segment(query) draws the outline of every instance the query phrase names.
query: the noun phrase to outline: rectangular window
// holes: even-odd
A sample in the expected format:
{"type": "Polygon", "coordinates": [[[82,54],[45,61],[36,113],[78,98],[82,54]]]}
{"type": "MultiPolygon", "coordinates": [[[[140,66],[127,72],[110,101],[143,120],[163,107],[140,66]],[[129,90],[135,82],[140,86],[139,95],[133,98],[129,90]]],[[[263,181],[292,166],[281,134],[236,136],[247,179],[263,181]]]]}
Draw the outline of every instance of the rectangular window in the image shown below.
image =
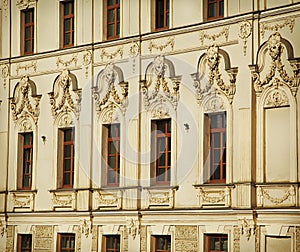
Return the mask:
{"type": "Polygon", "coordinates": [[[107,0],[107,39],[114,39],[119,38],[120,34],[120,0],[107,0]]]}
{"type": "Polygon", "coordinates": [[[168,29],[169,27],[169,0],[156,0],[155,5],[155,29],[157,30],[161,30],[168,29]]]}
{"type": "Polygon", "coordinates": [[[19,234],[18,237],[18,252],[31,252],[32,250],[32,235],[30,234],[19,234]]]}
{"type": "Polygon", "coordinates": [[[219,19],[224,17],[224,0],[207,0],[207,19],[210,20],[219,19]]]}
{"type": "Polygon", "coordinates": [[[59,179],[61,182],[59,183],[59,187],[66,188],[72,188],[74,183],[74,149],[75,142],[74,141],[74,135],[75,133],[74,128],[68,128],[64,129],[59,129],[58,136],[58,145],[59,143],[58,150],[58,171],[59,179]]]}
{"type": "Polygon", "coordinates": [[[65,48],[74,46],[74,18],[75,20],[74,13],[74,1],[72,0],[68,1],[65,1],[61,2],[62,28],[63,47],[65,48]]]}
{"type": "Polygon", "coordinates": [[[156,120],[152,121],[152,159],[154,166],[154,172],[155,172],[154,176],[156,179],[156,184],[170,184],[171,176],[171,119],[165,119],[163,120],[156,120]]]}
{"type": "Polygon", "coordinates": [[[205,117],[207,117],[209,126],[209,136],[210,142],[209,140],[210,148],[210,160],[209,183],[226,183],[226,150],[227,148],[226,143],[227,133],[226,135],[227,127],[226,116],[226,112],[220,112],[216,113],[206,114],[205,117]]]}
{"type": "Polygon", "coordinates": [[[58,237],[58,252],[75,252],[75,234],[59,234],[58,237]]]}
{"type": "Polygon", "coordinates": [[[21,178],[18,183],[18,188],[20,188],[26,190],[31,190],[32,178],[33,154],[33,135],[32,131],[27,133],[23,133],[18,136],[19,145],[18,170],[18,178],[21,178]]]}
{"type": "Polygon", "coordinates": [[[103,236],[103,251],[106,252],[120,252],[120,235],[107,235],[103,236]]]}
{"type": "Polygon", "coordinates": [[[154,248],[150,251],[155,252],[171,252],[171,236],[169,235],[154,235],[156,236],[152,236],[152,248],[154,248]]]}
{"type": "Polygon", "coordinates": [[[120,178],[120,151],[119,153],[120,147],[120,124],[112,124],[110,125],[104,125],[103,131],[104,139],[103,152],[104,150],[104,158],[106,161],[106,165],[105,163],[106,168],[105,172],[107,176],[106,185],[109,186],[119,186],[120,178]]]}
{"type": "Polygon", "coordinates": [[[34,10],[33,8],[29,8],[31,9],[23,10],[21,14],[22,26],[22,44],[21,48],[24,55],[28,55],[33,54],[34,50],[34,10]]]}
{"type": "Polygon", "coordinates": [[[205,235],[205,252],[227,252],[228,250],[228,236],[223,234],[213,234],[211,235],[205,235]]]}

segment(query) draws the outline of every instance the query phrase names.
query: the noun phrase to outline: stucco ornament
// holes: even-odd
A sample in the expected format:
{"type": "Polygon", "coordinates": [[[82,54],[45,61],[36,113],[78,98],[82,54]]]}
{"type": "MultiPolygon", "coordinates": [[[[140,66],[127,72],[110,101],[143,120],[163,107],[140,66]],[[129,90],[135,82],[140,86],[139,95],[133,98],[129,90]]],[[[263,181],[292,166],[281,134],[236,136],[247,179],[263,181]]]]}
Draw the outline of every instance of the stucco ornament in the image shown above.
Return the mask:
{"type": "Polygon", "coordinates": [[[39,113],[40,111],[39,104],[41,97],[41,95],[36,95],[36,91],[35,84],[31,81],[30,81],[28,76],[23,76],[15,89],[13,97],[11,99],[11,105],[12,117],[14,121],[21,119],[21,120],[30,116],[36,124],[38,120],[39,113]]]}
{"type": "Polygon", "coordinates": [[[108,63],[105,68],[102,72],[99,77],[98,85],[93,89],[93,94],[97,112],[99,116],[103,110],[107,110],[108,107],[112,110],[108,114],[112,115],[117,107],[124,113],[125,113],[128,103],[128,82],[123,81],[119,75],[122,74],[118,73],[119,69],[112,63],[108,63]]]}
{"type": "Polygon", "coordinates": [[[258,97],[267,87],[274,86],[282,85],[284,84],[288,86],[293,94],[296,95],[299,86],[300,78],[300,60],[291,58],[293,55],[289,55],[289,61],[293,72],[293,76],[289,75],[285,68],[285,66],[282,61],[282,56],[284,48],[283,44],[283,40],[279,32],[275,32],[275,33],[271,35],[265,44],[260,51],[268,50],[268,54],[271,59],[271,62],[268,70],[263,79],[261,75],[267,56],[262,53],[260,54],[263,55],[262,62],[263,67],[256,65],[250,66],[252,77],[254,84],[254,88],[258,97]]]}
{"type": "Polygon", "coordinates": [[[82,93],[82,90],[77,88],[74,83],[75,79],[72,79],[69,70],[63,70],[59,77],[57,79],[54,84],[53,91],[49,93],[52,116],[55,117],[61,113],[73,113],[78,120],[79,118],[82,93]]]}
{"type": "Polygon", "coordinates": [[[165,56],[159,54],[153,61],[149,66],[146,75],[147,79],[141,82],[141,91],[144,99],[144,106],[147,110],[150,105],[156,102],[161,103],[161,100],[169,101],[173,106],[176,110],[179,99],[179,89],[181,80],[181,76],[174,76],[174,70],[169,68],[173,67],[172,63],[166,60],[165,56]],[[166,76],[167,70],[170,76],[166,76]]]}
{"type": "Polygon", "coordinates": [[[247,44],[247,38],[251,35],[252,31],[252,26],[250,22],[246,20],[241,22],[239,28],[239,36],[243,41],[243,52],[244,56],[246,56],[247,44]]]}
{"type": "Polygon", "coordinates": [[[237,67],[231,69],[228,55],[223,50],[221,55],[218,45],[214,44],[214,45],[209,46],[206,52],[201,59],[199,68],[197,73],[191,75],[194,80],[194,85],[196,92],[196,99],[200,105],[205,97],[212,94],[223,93],[228,99],[232,103],[234,95],[236,91],[236,76],[238,71],[237,67]],[[221,73],[220,68],[220,64],[221,56],[223,56],[226,65],[228,65],[225,70],[227,72],[229,79],[229,83],[225,83],[224,78],[221,73]]]}
{"type": "Polygon", "coordinates": [[[128,233],[131,237],[132,235],[132,237],[134,240],[139,233],[140,231],[140,224],[138,219],[134,220],[136,219],[130,218],[130,221],[129,219],[127,225],[128,233]]]}

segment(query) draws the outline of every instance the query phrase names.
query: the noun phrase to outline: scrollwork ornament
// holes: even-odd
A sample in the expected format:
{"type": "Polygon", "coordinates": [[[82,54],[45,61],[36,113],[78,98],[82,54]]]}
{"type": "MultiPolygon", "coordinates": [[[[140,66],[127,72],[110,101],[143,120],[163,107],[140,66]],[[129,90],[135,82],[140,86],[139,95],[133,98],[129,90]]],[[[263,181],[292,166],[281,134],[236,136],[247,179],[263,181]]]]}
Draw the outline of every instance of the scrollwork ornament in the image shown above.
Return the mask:
{"type": "Polygon", "coordinates": [[[272,31],[278,32],[277,31],[286,27],[288,27],[289,28],[291,33],[293,33],[293,31],[295,24],[295,18],[293,17],[291,18],[286,18],[283,22],[275,24],[276,25],[271,25],[267,23],[261,23],[261,27],[260,32],[262,36],[263,39],[265,34],[265,33],[267,30],[272,31]]]}
{"type": "Polygon", "coordinates": [[[275,89],[269,94],[265,101],[265,107],[276,107],[285,106],[289,105],[289,100],[285,93],[282,91],[278,89],[275,89]]]}
{"type": "Polygon", "coordinates": [[[32,68],[35,73],[37,70],[37,61],[35,60],[36,61],[32,61],[26,64],[24,64],[18,63],[16,69],[16,74],[19,75],[20,70],[24,70],[26,72],[30,69],[32,68]]]}
{"type": "Polygon", "coordinates": [[[56,64],[58,69],[60,65],[62,65],[64,69],[65,69],[71,65],[73,62],[76,67],[78,60],[78,54],[76,53],[74,53],[70,59],[66,60],[62,59],[62,57],[57,57],[57,59],[56,64]]]}
{"type": "Polygon", "coordinates": [[[6,84],[7,78],[9,74],[9,69],[8,65],[3,65],[1,71],[1,76],[3,79],[3,84],[4,88],[6,88],[6,84]]]}
{"type": "Polygon", "coordinates": [[[168,37],[167,41],[164,43],[159,45],[158,43],[152,40],[149,43],[149,44],[148,48],[151,54],[153,51],[153,49],[156,49],[161,54],[166,48],[170,47],[171,51],[175,50],[174,49],[175,39],[174,37],[168,37]]]}
{"type": "Polygon", "coordinates": [[[85,51],[82,57],[83,63],[83,64],[85,67],[85,77],[88,78],[88,70],[90,63],[91,65],[92,59],[92,54],[89,50],[85,50],[85,51]]]}
{"type": "Polygon", "coordinates": [[[220,32],[215,34],[211,35],[204,31],[202,31],[200,32],[200,36],[199,36],[201,44],[203,45],[205,39],[215,42],[216,40],[217,39],[223,36],[224,36],[224,37],[227,43],[229,35],[229,28],[230,28],[229,26],[225,26],[220,32]]]}
{"type": "Polygon", "coordinates": [[[123,46],[119,46],[116,50],[110,53],[109,52],[108,53],[106,49],[102,48],[100,53],[101,61],[103,62],[105,57],[110,63],[113,59],[115,59],[119,54],[119,56],[122,60],[124,51],[123,46]]]}
{"type": "Polygon", "coordinates": [[[36,4],[37,0],[17,0],[16,5],[17,5],[19,9],[28,9],[26,8],[32,7],[36,4]]]}
{"type": "Polygon", "coordinates": [[[36,125],[40,111],[39,107],[39,103],[42,95],[38,95],[34,94],[30,95],[33,91],[32,90],[32,86],[30,86],[35,84],[30,84],[30,80],[29,80],[28,76],[23,76],[20,81],[18,85],[14,94],[14,97],[11,98],[11,105],[12,117],[14,121],[16,121],[21,118],[26,118],[28,115],[32,117],[36,125]]]}
{"type": "Polygon", "coordinates": [[[243,50],[244,56],[246,56],[247,44],[247,39],[251,34],[252,30],[252,26],[250,22],[248,21],[243,21],[240,23],[239,30],[239,36],[243,41],[243,50]]]}

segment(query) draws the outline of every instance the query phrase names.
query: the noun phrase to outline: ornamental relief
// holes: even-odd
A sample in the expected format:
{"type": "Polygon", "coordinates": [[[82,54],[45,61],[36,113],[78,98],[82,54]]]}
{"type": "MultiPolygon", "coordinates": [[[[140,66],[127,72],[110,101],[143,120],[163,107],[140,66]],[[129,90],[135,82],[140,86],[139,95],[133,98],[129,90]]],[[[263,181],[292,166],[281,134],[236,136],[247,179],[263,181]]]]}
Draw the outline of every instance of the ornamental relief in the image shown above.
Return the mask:
{"type": "Polygon", "coordinates": [[[29,116],[33,119],[34,123],[37,124],[39,113],[40,111],[39,104],[41,97],[41,95],[37,95],[36,92],[36,88],[34,82],[29,79],[28,76],[24,76],[17,85],[14,92],[13,96],[11,99],[11,105],[12,117],[14,121],[16,121],[20,119],[23,119],[29,116]]]}
{"type": "Polygon", "coordinates": [[[133,240],[135,239],[138,234],[139,236],[140,230],[140,223],[139,219],[135,219],[131,218],[128,220],[127,221],[127,225],[128,235],[130,235],[133,239],[133,240]]]}
{"type": "Polygon", "coordinates": [[[17,208],[22,208],[24,211],[24,208],[30,211],[33,211],[34,203],[34,199],[35,195],[33,192],[30,192],[26,193],[12,193],[11,196],[12,207],[14,211],[17,208]]]}
{"type": "Polygon", "coordinates": [[[239,36],[243,41],[243,52],[244,56],[246,56],[247,44],[247,38],[251,35],[252,31],[252,24],[248,21],[243,21],[240,23],[239,30],[239,36]]]}
{"type": "Polygon", "coordinates": [[[144,107],[148,110],[150,106],[154,103],[164,99],[170,102],[175,110],[176,110],[178,104],[179,98],[179,89],[181,80],[181,76],[175,76],[174,66],[171,61],[167,60],[164,55],[160,55],[154,58],[152,63],[148,66],[146,74],[146,80],[141,81],[141,89],[143,97],[144,107]]]}
{"type": "Polygon", "coordinates": [[[174,198],[175,190],[173,189],[168,189],[161,191],[157,191],[149,190],[147,191],[148,195],[146,204],[148,208],[155,207],[168,207],[172,208],[174,203],[174,198]]]}
{"type": "Polygon", "coordinates": [[[81,104],[82,90],[77,88],[76,79],[74,75],[70,74],[69,70],[64,70],[58,77],[55,82],[53,86],[53,91],[48,94],[50,99],[51,111],[53,117],[56,118],[58,114],[65,113],[72,113],[76,116],[77,120],[79,119],[81,104]]]}
{"type": "Polygon", "coordinates": [[[122,197],[122,193],[121,191],[115,192],[108,192],[96,191],[98,192],[94,192],[94,209],[112,209],[110,208],[117,209],[121,209],[122,197]]]}
{"type": "Polygon", "coordinates": [[[71,191],[69,192],[52,192],[52,199],[53,207],[54,209],[61,208],[68,208],[75,209],[76,207],[76,193],[71,191]]]}
{"type": "Polygon", "coordinates": [[[93,88],[93,95],[95,103],[98,117],[104,109],[104,108],[108,108],[113,111],[117,106],[121,110],[124,115],[128,104],[128,82],[123,81],[123,74],[120,68],[116,67],[113,63],[108,63],[105,68],[105,69],[100,72],[97,82],[97,86],[93,88]]]}
{"type": "Polygon", "coordinates": [[[230,66],[229,57],[225,51],[220,50],[218,46],[214,44],[207,48],[206,53],[201,56],[199,64],[200,66],[197,72],[191,75],[194,81],[194,87],[196,91],[196,98],[199,104],[203,103],[203,98],[213,93],[220,92],[224,94],[228,99],[231,104],[236,91],[236,76],[238,71],[238,67],[232,68],[230,66]],[[223,74],[222,76],[220,68],[221,59],[224,58],[225,67],[225,71],[227,72],[229,79],[229,83],[225,83],[223,74]]]}
{"type": "Polygon", "coordinates": [[[231,191],[230,187],[227,186],[223,188],[213,188],[213,189],[202,187],[199,188],[199,192],[198,196],[200,201],[200,207],[202,207],[206,205],[224,206],[229,207],[231,206],[231,191]]]}
{"type": "Polygon", "coordinates": [[[19,9],[24,9],[31,8],[36,6],[37,0],[17,0],[16,4],[19,9]]]}
{"type": "Polygon", "coordinates": [[[278,22],[277,24],[272,25],[266,22],[262,22],[261,24],[260,31],[262,38],[264,38],[265,32],[268,31],[276,31],[276,32],[280,29],[286,28],[287,26],[292,34],[294,29],[295,23],[295,18],[293,17],[290,18],[285,18],[282,22],[278,22]]]}
{"type": "MultiPolygon", "coordinates": [[[[288,72],[285,70],[285,66],[282,62],[282,55],[284,48],[283,40],[278,31],[270,36],[268,40],[264,46],[267,51],[271,61],[268,72],[265,75],[264,79],[262,78],[261,73],[262,69],[259,69],[259,66],[257,65],[250,66],[252,77],[254,84],[254,88],[257,95],[260,95],[265,88],[272,86],[278,86],[278,83],[285,83],[290,89],[293,94],[296,95],[299,86],[300,60],[291,58],[294,55],[288,55],[291,67],[293,72],[293,76],[289,76],[288,72]]],[[[265,55],[262,63],[262,67],[264,67],[265,59],[266,55],[265,55]]]]}
{"type": "Polygon", "coordinates": [[[265,101],[264,107],[266,108],[275,107],[288,106],[289,104],[289,100],[285,92],[277,88],[273,90],[272,90],[266,98],[265,101]]]}

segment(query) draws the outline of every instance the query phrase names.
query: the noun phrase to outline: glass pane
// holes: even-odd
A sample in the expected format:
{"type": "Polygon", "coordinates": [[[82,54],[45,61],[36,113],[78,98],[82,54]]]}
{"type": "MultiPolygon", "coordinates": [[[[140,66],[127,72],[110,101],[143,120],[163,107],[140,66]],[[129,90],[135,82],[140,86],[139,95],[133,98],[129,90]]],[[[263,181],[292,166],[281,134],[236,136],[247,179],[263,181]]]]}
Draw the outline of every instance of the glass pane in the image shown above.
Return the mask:
{"type": "Polygon", "coordinates": [[[223,163],[226,163],[226,149],[223,149],[222,160],[223,163]]]}
{"type": "Polygon", "coordinates": [[[225,132],[224,134],[223,132],[223,147],[226,147],[226,139],[227,141],[226,137],[227,137],[225,132]]]}
{"type": "Polygon", "coordinates": [[[167,170],[167,181],[171,181],[171,171],[169,167],[167,170]]]}
{"type": "Polygon", "coordinates": [[[70,237],[70,248],[75,248],[75,237],[70,237]]]}
{"type": "Polygon", "coordinates": [[[30,23],[32,21],[31,16],[32,11],[30,10],[31,11],[26,11],[25,14],[25,23],[30,23]]]}
{"type": "Polygon", "coordinates": [[[222,1],[221,0],[220,5],[219,14],[220,16],[224,16],[224,2],[222,1]]]}
{"type": "Polygon", "coordinates": [[[209,4],[209,9],[208,16],[211,17],[215,17],[216,15],[216,3],[212,4],[209,4]]]}
{"type": "Polygon", "coordinates": [[[114,9],[110,9],[112,10],[108,10],[108,22],[110,23],[114,22],[115,18],[114,11],[114,9]]]}
{"type": "Polygon", "coordinates": [[[64,31],[67,32],[71,30],[71,19],[65,19],[64,24],[64,31]]]}
{"type": "Polygon", "coordinates": [[[116,35],[120,35],[120,23],[118,21],[117,26],[116,35]]]}
{"type": "Polygon", "coordinates": [[[157,180],[160,181],[165,181],[165,171],[167,170],[163,169],[158,169],[157,180]]]}
{"type": "Polygon", "coordinates": [[[171,154],[172,153],[168,152],[168,164],[166,165],[170,166],[171,164],[171,154]]]}
{"type": "Polygon", "coordinates": [[[164,249],[164,238],[160,237],[158,237],[157,240],[157,249],[164,249]]]}
{"type": "Polygon", "coordinates": [[[31,166],[30,162],[26,162],[25,169],[25,173],[28,174],[29,174],[31,170],[31,166]]]}
{"type": "Polygon", "coordinates": [[[70,173],[65,173],[64,176],[64,185],[70,185],[70,173]]]}
{"type": "Polygon", "coordinates": [[[110,140],[108,147],[109,148],[108,153],[111,154],[116,154],[117,150],[116,152],[116,145],[114,145],[119,143],[111,141],[110,140]]]}
{"type": "Polygon", "coordinates": [[[117,21],[120,21],[120,8],[117,8],[117,21]]]}
{"type": "Polygon", "coordinates": [[[30,176],[26,175],[28,176],[24,176],[23,186],[25,187],[29,187],[30,185],[30,176]]]}
{"type": "Polygon", "coordinates": [[[222,116],[222,127],[225,128],[226,128],[227,124],[226,115],[225,111],[221,116],[222,116]]]}
{"type": "Polygon", "coordinates": [[[219,163],[220,161],[220,150],[219,149],[215,149],[213,154],[214,156],[213,162],[215,163],[219,163]]]}
{"type": "Polygon", "coordinates": [[[221,247],[222,251],[227,251],[228,247],[228,243],[227,238],[222,238],[221,241],[221,247]]]}
{"type": "Polygon", "coordinates": [[[25,30],[25,40],[28,39],[32,38],[31,37],[31,27],[26,27],[25,30]]]}
{"type": "Polygon", "coordinates": [[[28,161],[31,160],[31,154],[30,156],[31,152],[31,149],[25,149],[24,152],[24,161],[28,161]]]}
{"type": "Polygon", "coordinates": [[[31,42],[32,41],[29,40],[25,41],[25,52],[31,52],[31,42]]]}
{"type": "Polygon", "coordinates": [[[109,26],[108,24],[108,37],[110,37],[114,36],[115,25],[114,24],[110,24],[109,26]]]}
{"type": "Polygon", "coordinates": [[[109,156],[108,160],[108,164],[110,167],[115,168],[116,166],[116,156],[109,156]]]}
{"type": "Polygon", "coordinates": [[[71,2],[67,2],[65,3],[64,4],[64,15],[68,15],[72,13],[71,10],[72,12],[72,3],[71,2]]]}
{"type": "Polygon", "coordinates": [[[109,5],[114,5],[115,0],[108,0],[108,4],[106,5],[111,6],[109,5]]]}
{"type": "Polygon", "coordinates": [[[218,165],[216,166],[215,167],[213,173],[213,179],[220,179],[220,166],[218,165]]]}
{"type": "Polygon", "coordinates": [[[168,137],[168,150],[171,151],[171,137],[168,137]]]}
{"type": "Polygon", "coordinates": [[[73,146],[69,145],[65,145],[64,148],[64,157],[71,157],[71,147],[73,146]]]}
{"type": "Polygon", "coordinates": [[[67,129],[69,130],[64,130],[64,140],[65,142],[70,141],[72,141],[72,129],[67,129]]]}
{"type": "Polygon", "coordinates": [[[31,133],[28,133],[24,134],[24,145],[26,145],[31,144],[31,140],[32,134],[31,133]]]}
{"type": "Polygon", "coordinates": [[[166,124],[165,120],[160,120],[162,121],[157,121],[157,130],[161,132],[157,132],[160,133],[165,133],[165,122],[166,124]]]}
{"type": "Polygon", "coordinates": [[[64,164],[64,171],[70,171],[71,167],[71,160],[69,159],[65,159],[64,164]]]}
{"type": "Polygon", "coordinates": [[[157,139],[158,143],[158,151],[160,152],[164,152],[166,148],[165,140],[164,136],[163,138],[159,138],[157,139]]]}
{"type": "Polygon", "coordinates": [[[220,139],[221,141],[220,137],[220,133],[213,133],[213,146],[216,147],[220,147],[220,139]]]}
{"type": "Polygon", "coordinates": [[[159,166],[165,166],[166,165],[165,162],[165,154],[163,153],[159,158],[159,166]]]}

